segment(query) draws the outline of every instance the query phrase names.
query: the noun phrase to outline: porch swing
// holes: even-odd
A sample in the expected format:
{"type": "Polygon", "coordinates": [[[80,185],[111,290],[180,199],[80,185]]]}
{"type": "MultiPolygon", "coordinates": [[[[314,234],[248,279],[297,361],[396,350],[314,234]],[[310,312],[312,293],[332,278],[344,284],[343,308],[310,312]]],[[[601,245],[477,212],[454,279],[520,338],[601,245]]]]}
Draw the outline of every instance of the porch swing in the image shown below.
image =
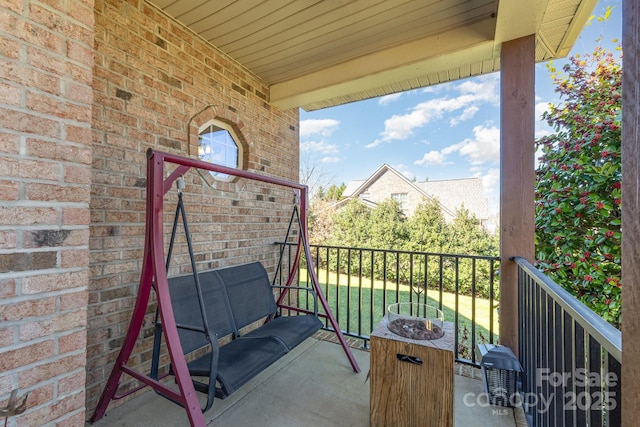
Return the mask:
{"type": "Polygon", "coordinates": [[[300,184],[149,149],[147,153],[147,200],[145,248],[139,289],[130,324],[119,354],[91,420],[95,422],[103,417],[110,401],[124,397],[148,385],[161,395],[185,408],[191,426],[205,426],[203,412],[211,408],[215,397],[226,397],[322,327],[321,317],[329,321],[354,371],[361,371],[322,292],[313,266],[306,223],[307,187],[300,184]],[[284,251],[282,246],[276,274],[270,283],[264,266],[258,262],[201,272],[197,270],[182,194],[182,176],[191,168],[211,171],[291,188],[300,204],[295,203],[287,231],[286,243],[295,220],[299,228],[297,248],[285,285],[275,286],[284,251]],[[158,297],[151,372],[147,375],[126,366],[142,326],[152,288],[158,297]],[[179,219],[181,217],[187,243],[192,272],[184,276],[167,278],[179,219]],[[164,257],[163,226],[163,198],[177,180],[178,198],[168,253],[164,257]],[[159,376],[161,341],[164,336],[170,361],[170,373],[175,376],[178,390],[167,387],[159,376]],[[311,310],[284,303],[290,289],[309,292],[313,298],[315,309],[311,310]],[[293,284],[303,250],[310,279],[310,287],[298,287],[293,284]],[[141,381],[141,386],[120,395],[116,394],[123,373],[141,381]],[[210,348],[205,354],[188,362],[185,355],[202,348],[210,348]],[[264,324],[245,334],[239,333],[243,328],[265,318],[264,324]],[[195,389],[208,395],[206,404],[201,408],[195,389]],[[219,347],[218,339],[228,335],[232,337],[230,343],[219,347]],[[165,163],[177,166],[164,180],[165,163]],[[196,381],[192,376],[208,376],[208,382],[196,381]],[[279,311],[299,312],[293,316],[280,316],[279,311]],[[273,295],[273,287],[282,289],[276,301],[273,295]],[[317,301],[322,305],[324,313],[318,312],[317,301]]]}

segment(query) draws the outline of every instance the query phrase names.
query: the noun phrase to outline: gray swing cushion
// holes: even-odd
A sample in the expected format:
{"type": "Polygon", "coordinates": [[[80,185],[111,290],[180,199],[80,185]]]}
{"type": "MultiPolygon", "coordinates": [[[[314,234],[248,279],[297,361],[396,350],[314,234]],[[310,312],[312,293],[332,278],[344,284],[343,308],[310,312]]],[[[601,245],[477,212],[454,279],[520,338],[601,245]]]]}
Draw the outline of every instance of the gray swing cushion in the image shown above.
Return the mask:
{"type": "MultiPolygon", "coordinates": [[[[225,284],[229,301],[236,326],[240,329],[266,317],[276,314],[276,306],[272,289],[266,271],[260,262],[256,262],[217,270],[225,284]]],[[[259,328],[248,333],[245,337],[274,337],[281,341],[288,351],[292,349],[321,328],[323,323],[314,315],[295,315],[279,317],[270,320],[259,328]]]]}
{"type": "MultiPolygon", "coordinates": [[[[215,395],[222,397],[229,395],[322,327],[322,322],[314,315],[285,316],[272,319],[258,328],[243,336],[238,336],[238,330],[276,314],[277,307],[267,273],[260,262],[198,273],[209,330],[219,338],[233,333],[234,340],[220,347],[215,373],[211,371],[211,352],[187,363],[191,376],[210,377],[209,381],[217,381],[220,385],[215,395]]],[[[174,313],[178,324],[203,325],[195,283],[192,275],[169,279],[169,285],[174,313]]],[[[208,344],[204,334],[178,329],[185,354],[208,344]]],[[[207,391],[205,386],[198,389],[207,391]]]]}

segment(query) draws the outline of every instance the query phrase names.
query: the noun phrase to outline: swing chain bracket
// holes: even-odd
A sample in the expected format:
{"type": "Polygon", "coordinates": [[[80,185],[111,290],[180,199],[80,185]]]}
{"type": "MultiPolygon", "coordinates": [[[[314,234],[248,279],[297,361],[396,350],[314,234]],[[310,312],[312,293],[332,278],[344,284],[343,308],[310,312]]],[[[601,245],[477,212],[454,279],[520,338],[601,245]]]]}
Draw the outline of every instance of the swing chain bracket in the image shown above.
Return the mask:
{"type": "Polygon", "coordinates": [[[181,176],[176,180],[176,184],[177,190],[179,194],[182,194],[186,186],[183,175],[179,175],[181,176]]]}

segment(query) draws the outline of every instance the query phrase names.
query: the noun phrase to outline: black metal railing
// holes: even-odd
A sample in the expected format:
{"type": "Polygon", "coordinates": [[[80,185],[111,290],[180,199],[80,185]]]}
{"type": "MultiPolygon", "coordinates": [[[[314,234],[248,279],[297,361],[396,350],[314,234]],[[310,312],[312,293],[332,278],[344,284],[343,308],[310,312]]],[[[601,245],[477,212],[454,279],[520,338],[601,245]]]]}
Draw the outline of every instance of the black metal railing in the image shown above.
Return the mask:
{"type": "Polygon", "coordinates": [[[518,266],[519,357],[524,370],[521,380],[521,397],[529,426],[621,426],[621,333],[522,258],[514,258],[518,266]]]}
{"type": "MultiPolygon", "coordinates": [[[[398,302],[425,303],[436,306],[443,311],[445,320],[454,323],[456,361],[479,366],[474,349],[480,342],[497,343],[498,257],[402,251],[347,247],[311,245],[311,250],[316,274],[333,313],[344,335],[362,339],[364,348],[368,347],[370,334],[383,317],[389,305],[398,302]]],[[[301,287],[310,281],[309,272],[302,266],[297,274],[301,287]]],[[[288,244],[289,256],[282,260],[290,264],[296,248],[288,244]]],[[[303,299],[297,302],[303,307],[310,302],[303,299]]],[[[325,320],[325,329],[331,330],[329,323],[325,320]]]]}

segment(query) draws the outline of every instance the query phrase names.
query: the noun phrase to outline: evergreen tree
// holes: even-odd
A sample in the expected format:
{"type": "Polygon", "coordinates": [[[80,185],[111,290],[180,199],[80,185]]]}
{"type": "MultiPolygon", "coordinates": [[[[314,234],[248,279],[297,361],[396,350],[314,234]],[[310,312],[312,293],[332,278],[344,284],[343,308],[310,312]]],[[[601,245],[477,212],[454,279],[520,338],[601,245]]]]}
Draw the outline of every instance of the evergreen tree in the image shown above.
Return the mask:
{"type": "Polygon", "coordinates": [[[621,269],[621,156],[621,57],[614,58],[613,53],[597,47],[592,55],[572,57],[561,73],[550,67],[556,88],[563,103],[551,107],[544,117],[556,132],[537,141],[537,147],[542,153],[536,175],[536,249],[537,265],[554,280],[571,292],[597,313],[614,325],[620,325],[621,293],[620,287],[621,269]]]}
{"type": "Polygon", "coordinates": [[[376,206],[368,219],[368,226],[370,239],[367,246],[368,248],[397,250],[402,249],[408,237],[406,222],[406,218],[400,207],[399,202],[389,198],[376,206]]]}
{"type": "Polygon", "coordinates": [[[418,206],[409,220],[408,225],[409,238],[405,247],[408,250],[424,252],[441,252],[446,241],[446,236],[448,231],[442,211],[437,199],[433,199],[425,201],[418,206]]]}

